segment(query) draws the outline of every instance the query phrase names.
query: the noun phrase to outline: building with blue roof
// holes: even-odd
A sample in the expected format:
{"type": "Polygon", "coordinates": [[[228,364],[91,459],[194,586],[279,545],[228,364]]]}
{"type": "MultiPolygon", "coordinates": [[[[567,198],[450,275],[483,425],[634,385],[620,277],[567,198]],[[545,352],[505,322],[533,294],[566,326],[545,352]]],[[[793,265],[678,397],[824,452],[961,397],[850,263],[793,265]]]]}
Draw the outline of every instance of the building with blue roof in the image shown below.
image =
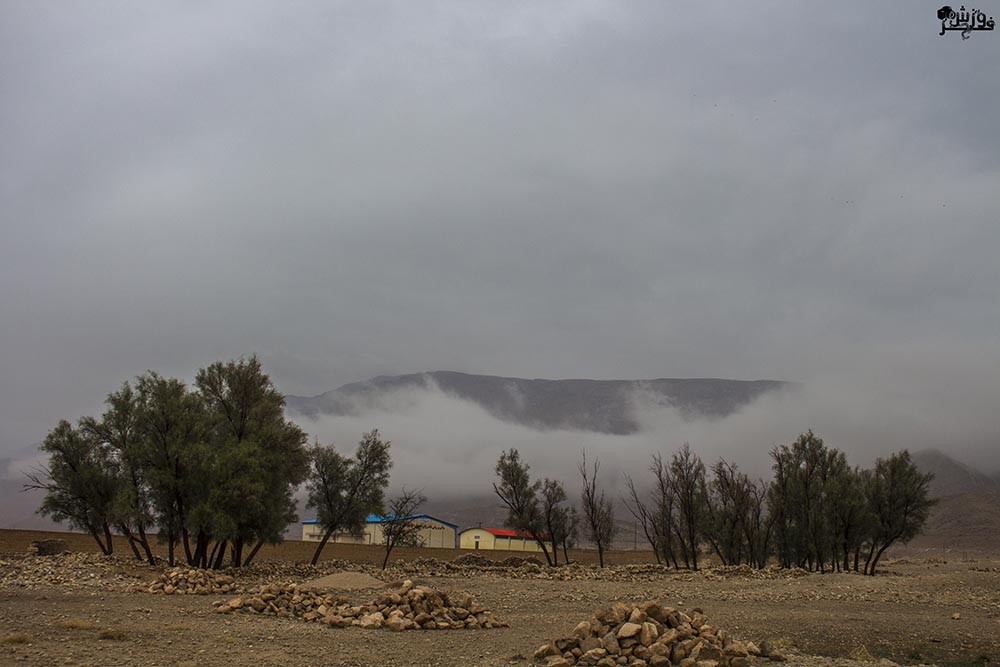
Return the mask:
{"type": "MultiPolygon", "coordinates": [[[[459,526],[426,514],[418,514],[405,518],[414,520],[420,527],[418,535],[422,546],[432,548],[455,548],[459,526]]],[[[335,533],[328,541],[338,543],[379,545],[383,543],[382,526],[393,518],[371,514],[367,517],[361,535],[352,535],[348,533],[335,533]]],[[[316,520],[303,521],[302,541],[321,542],[323,530],[316,520]]]]}

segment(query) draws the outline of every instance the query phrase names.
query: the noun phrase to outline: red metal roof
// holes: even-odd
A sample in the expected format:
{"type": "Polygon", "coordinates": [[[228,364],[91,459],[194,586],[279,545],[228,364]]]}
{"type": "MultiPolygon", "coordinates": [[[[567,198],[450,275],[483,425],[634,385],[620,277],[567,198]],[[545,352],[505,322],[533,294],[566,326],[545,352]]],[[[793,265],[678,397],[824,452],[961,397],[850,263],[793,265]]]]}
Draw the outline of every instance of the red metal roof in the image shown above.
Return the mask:
{"type": "MultiPolygon", "coordinates": [[[[495,528],[489,528],[485,527],[481,529],[490,533],[496,537],[513,538],[533,539],[531,535],[529,534],[512,530],[495,528]]],[[[542,539],[548,539],[548,535],[538,535],[542,539]]]]}

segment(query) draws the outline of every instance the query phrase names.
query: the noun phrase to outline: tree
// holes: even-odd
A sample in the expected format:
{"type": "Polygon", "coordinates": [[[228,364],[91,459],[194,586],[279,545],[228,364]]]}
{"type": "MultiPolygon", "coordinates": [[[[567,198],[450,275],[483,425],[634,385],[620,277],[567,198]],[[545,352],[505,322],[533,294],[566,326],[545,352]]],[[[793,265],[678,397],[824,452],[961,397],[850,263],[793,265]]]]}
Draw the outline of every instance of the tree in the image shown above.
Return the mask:
{"type": "Polygon", "coordinates": [[[68,521],[70,525],[91,535],[104,555],[112,555],[113,547],[111,529],[114,499],[117,493],[118,480],[107,446],[88,432],[75,428],[63,419],[46,437],[40,449],[50,456],[48,466],[27,475],[29,482],[24,488],[42,490],[46,493],[38,512],[58,522],[68,521]]]}
{"type": "Polygon", "coordinates": [[[892,454],[888,459],[877,459],[868,491],[868,500],[875,519],[870,551],[865,567],[866,574],[874,576],[879,560],[887,549],[897,542],[905,544],[919,533],[927,521],[931,507],[936,503],[929,496],[929,485],[933,478],[931,473],[921,473],[912,460],[907,450],[892,454]]]}
{"type": "Polygon", "coordinates": [[[745,497],[741,504],[744,508],[744,514],[741,521],[744,539],[746,544],[748,563],[757,568],[762,569],[766,567],[771,550],[771,545],[774,522],[774,516],[767,511],[769,487],[763,480],[752,482],[748,480],[742,489],[745,497]]]}
{"type": "Polygon", "coordinates": [[[632,478],[626,474],[625,478],[628,491],[628,497],[622,496],[622,501],[628,511],[641,526],[645,537],[652,549],[658,565],[663,562],[658,531],[656,529],[656,521],[655,510],[643,502],[632,478]]]}
{"type": "Polygon", "coordinates": [[[257,357],[252,356],[234,361],[215,363],[197,372],[195,384],[206,409],[208,455],[216,468],[208,503],[198,527],[198,547],[195,554],[196,565],[219,567],[225,553],[227,543],[231,544],[233,565],[249,565],[264,543],[276,544],[282,541],[285,528],[297,519],[293,494],[308,473],[307,436],[299,427],[284,417],[284,398],[264,372],[257,357]],[[246,559],[242,559],[243,548],[252,541],[254,545],[246,559]],[[208,551],[209,542],[216,539],[214,561],[208,551]]]}
{"type": "Polygon", "coordinates": [[[415,511],[428,500],[418,491],[409,491],[404,487],[399,495],[390,501],[386,515],[381,518],[382,538],[385,549],[385,554],[381,569],[386,568],[392,550],[397,546],[422,546],[422,541],[420,535],[421,525],[415,511]]]}
{"type": "Polygon", "coordinates": [[[142,548],[148,564],[155,565],[155,560],[150,547],[146,531],[154,523],[142,459],[141,438],[139,419],[139,397],[127,381],[119,391],[109,394],[105,402],[107,407],[100,420],[89,417],[80,420],[80,430],[109,448],[110,458],[114,466],[114,473],[118,479],[110,512],[112,522],[119,532],[126,537],[136,559],[142,559],[138,549],[142,548]]]}
{"type": "Polygon", "coordinates": [[[837,570],[849,571],[851,552],[855,555],[854,570],[858,571],[858,557],[865,539],[872,533],[873,518],[866,496],[866,471],[847,468],[846,463],[844,468],[837,471],[830,481],[831,514],[830,519],[835,565],[837,570]]]}
{"type": "Polygon", "coordinates": [[[307,483],[308,498],[306,507],[317,510],[317,523],[324,531],[323,536],[314,553],[311,562],[315,566],[328,541],[335,533],[346,532],[357,535],[362,532],[366,515],[382,512],[385,493],[389,480],[389,472],[392,466],[389,441],[382,441],[376,428],[363,435],[352,459],[341,455],[333,446],[325,447],[318,444],[310,450],[311,471],[307,483]]]}
{"type": "Polygon", "coordinates": [[[655,453],[650,470],[655,475],[654,499],[652,514],[653,528],[663,563],[672,564],[675,569],[679,568],[678,563],[676,545],[681,543],[681,530],[676,518],[676,500],[675,489],[670,468],[663,460],[659,453],[655,453]]]}
{"type": "Polygon", "coordinates": [[[136,379],[137,409],[136,416],[138,436],[137,459],[143,471],[143,479],[155,523],[158,527],[158,541],[168,544],[168,565],[175,565],[175,545],[182,544],[187,562],[193,562],[188,530],[188,520],[193,507],[202,502],[210,475],[202,455],[205,426],[204,405],[198,396],[189,391],[182,381],[150,371],[136,379]]]}
{"type": "Polygon", "coordinates": [[[538,495],[542,487],[542,481],[531,481],[528,465],[522,461],[517,450],[513,449],[503,451],[494,469],[500,481],[493,484],[494,491],[508,510],[508,515],[505,521],[506,526],[529,536],[539,545],[549,567],[554,564],[545,542],[544,529],[544,520],[539,502],[538,495]]]}
{"type": "Polygon", "coordinates": [[[542,496],[542,517],[544,528],[550,540],[552,548],[552,566],[558,565],[558,550],[569,528],[569,521],[568,508],[562,505],[567,497],[564,486],[561,482],[546,478],[541,486],[542,496]]]}
{"type": "Polygon", "coordinates": [[[845,454],[835,449],[826,447],[823,441],[810,430],[800,435],[791,447],[781,446],[772,450],[774,478],[770,488],[770,511],[774,517],[778,556],[783,567],[797,566],[824,572],[827,563],[834,567],[838,559],[838,494],[849,470],[845,454]]]}
{"type": "Polygon", "coordinates": [[[670,467],[670,473],[676,505],[681,551],[686,564],[694,570],[698,570],[698,551],[706,520],[708,509],[707,490],[704,464],[697,455],[691,452],[689,444],[685,442],[681,449],[672,456],[670,467]]]}
{"type": "Polygon", "coordinates": [[[578,468],[583,480],[582,503],[591,541],[596,545],[599,557],[599,566],[604,568],[604,556],[606,549],[610,546],[617,529],[614,519],[614,508],[611,500],[607,499],[604,491],[599,489],[597,479],[600,464],[598,458],[594,461],[592,473],[588,471],[585,451],[578,468]]]}
{"type": "Polygon", "coordinates": [[[750,482],[739,470],[737,466],[721,459],[711,467],[713,478],[708,485],[707,502],[707,513],[703,534],[724,565],[736,565],[743,561],[746,546],[742,524],[747,513],[746,503],[749,499],[745,488],[750,482]]]}

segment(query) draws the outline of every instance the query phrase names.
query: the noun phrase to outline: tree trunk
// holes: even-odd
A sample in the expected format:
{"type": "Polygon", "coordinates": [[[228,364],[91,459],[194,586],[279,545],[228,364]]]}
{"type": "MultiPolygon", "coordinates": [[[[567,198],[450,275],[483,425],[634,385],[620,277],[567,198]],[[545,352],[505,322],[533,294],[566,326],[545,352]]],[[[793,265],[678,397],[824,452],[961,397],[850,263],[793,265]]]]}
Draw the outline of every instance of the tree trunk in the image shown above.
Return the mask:
{"type": "Polygon", "coordinates": [[[388,562],[391,551],[393,547],[392,545],[387,543],[386,546],[385,554],[382,565],[381,570],[385,570],[388,562]]]}
{"type": "Polygon", "coordinates": [[[868,573],[869,576],[874,576],[876,572],[877,565],[880,559],[884,553],[892,544],[894,540],[890,540],[883,545],[877,552],[871,565],[870,569],[868,573]]]}
{"type": "Polygon", "coordinates": [[[599,564],[600,568],[604,568],[604,550],[603,546],[599,542],[598,546],[599,564]]]}
{"type": "Polygon", "coordinates": [[[103,555],[109,555],[108,551],[106,546],[101,539],[99,534],[96,529],[91,529],[90,533],[93,538],[98,545],[103,555]]]}
{"type": "Polygon", "coordinates": [[[551,557],[546,546],[545,541],[538,536],[532,532],[531,536],[541,548],[547,564],[550,568],[553,564],[551,557]]]}
{"type": "Polygon", "coordinates": [[[214,564],[216,557],[220,547],[226,542],[221,541],[215,543],[207,559],[208,565],[214,564]]]}
{"type": "Polygon", "coordinates": [[[103,530],[105,537],[107,548],[106,555],[113,555],[113,540],[111,531],[110,527],[106,521],[103,525],[103,530]]]}
{"type": "Polygon", "coordinates": [[[553,559],[553,566],[558,566],[558,544],[554,536],[553,536],[551,541],[552,545],[553,559]]]}
{"type": "Polygon", "coordinates": [[[232,566],[238,568],[243,565],[242,561],[243,557],[244,542],[241,538],[233,545],[232,552],[232,566]]]}
{"type": "Polygon", "coordinates": [[[243,567],[246,567],[250,565],[261,548],[264,544],[264,540],[259,539],[243,563],[243,567]]]}
{"type": "Polygon", "coordinates": [[[174,535],[168,535],[168,566],[173,567],[175,563],[175,557],[174,553],[175,551],[176,539],[174,535]]]}
{"type": "Polygon", "coordinates": [[[193,565],[194,563],[190,547],[188,530],[185,526],[182,530],[182,541],[186,558],[189,565],[193,565]]]}
{"type": "Polygon", "coordinates": [[[152,553],[144,527],[140,522],[138,527],[140,543],[144,550],[147,562],[152,566],[156,566],[155,558],[152,553]]]}
{"type": "Polygon", "coordinates": [[[565,540],[562,544],[563,551],[564,555],[564,562],[568,565],[570,561],[568,555],[568,550],[566,541],[565,540]]]}
{"type": "Polygon", "coordinates": [[[225,555],[228,544],[227,540],[223,540],[219,546],[217,556],[212,565],[212,569],[218,570],[221,566],[225,555]]]}
{"type": "Polygon", "coordinates": [[[333,528],[329,528],[324,534],[313,555],[311,561],[311,565],[316,565],[323,549],[329,540],[333,533],[333,528]]]}
{"type": "Polygon", "coordinates": [[[135,559],[141,561],[142,557],[139,552],[136,543],[137,541],[132,532],[128,527],[129,526],[123,524],[119,526],[119,530],[126,539],[135,559]]]}
{"type": "Polygon", "coordinates": [[[868,553],[864,567],[864,574],[869,574],[869,569],[874,553],[876,546],[873,541],[868,553]]]}

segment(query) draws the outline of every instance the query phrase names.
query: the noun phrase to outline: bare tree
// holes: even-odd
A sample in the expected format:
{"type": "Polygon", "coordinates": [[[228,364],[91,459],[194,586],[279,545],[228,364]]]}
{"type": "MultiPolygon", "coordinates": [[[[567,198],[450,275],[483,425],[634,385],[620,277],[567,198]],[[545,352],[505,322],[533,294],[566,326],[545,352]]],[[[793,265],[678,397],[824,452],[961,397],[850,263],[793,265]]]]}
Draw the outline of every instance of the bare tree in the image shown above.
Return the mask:
{"type": "Polygon", "coordinates": [[[381,569],[386,568],[392,550],[397,546],[422,546],[422,540],[420,536],[421,525],[415,511],[428,500],[420,491],[409,491],[404,487],[399,495],[390,501],[386,514],[382,519],[382,541],[385,548],[385,554],[381,569]]]}
{"type": "Polygon", "coordinates": [[[626,486],[629,493],[628,497],[622,496],[622,501],[627,509],[642,527],[643,532],[653,551],[658,564],[662,563],[662,558],[656,526],[654,511],[646,503],[642,501],[632,478],[625,474],[626,486]]]}
{"type": "Polygon", "coordinates": [[[599,460],[595,459],[592,473],[588,470],[585,451],[578,469],[583,479],[582,501],[591,539],[597,547],[600,567],[604,567],[604,557],[605,551],[612,542],[617,528],[614,522],[613,505],[604,492],[598,488],[597,477],[599,470],[599,460]]]}

